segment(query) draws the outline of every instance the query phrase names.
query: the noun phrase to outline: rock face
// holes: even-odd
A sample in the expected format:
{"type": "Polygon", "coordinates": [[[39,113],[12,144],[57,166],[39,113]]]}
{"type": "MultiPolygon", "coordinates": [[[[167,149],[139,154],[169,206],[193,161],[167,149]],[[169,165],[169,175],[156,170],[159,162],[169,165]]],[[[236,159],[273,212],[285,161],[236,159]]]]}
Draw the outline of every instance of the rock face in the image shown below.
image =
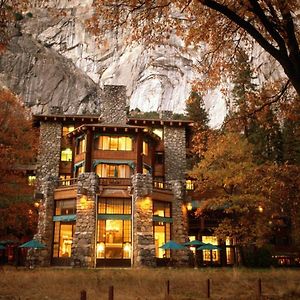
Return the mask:
{"type": "Polygon", "coordinates": [[[18,22],[19,30],[15,29],[11,42],[5,54],[0,57],[0,83],[4,84],[21,96],[26,104],[31,107],[34,113],[46,113],[49,106],[62,105],[64,113],[99,113],[99,105],[101,101],[102,89],[103,85],[125,85],[129,104],[132,109],[137,107],[144,111],[155,110],[172,110],[176,112],[183,112],[185,105],[185,100],[190,93],[191,81],[198,76],[193,69],[194,64],[197,54],[193,53],[187,54],[182,51],[182,42],[174,36],[165,44],[149,50],[145,45],[137,45],[126,46],[121,36],[114,33],[107,37],[107,41],[99,45],[94,37],[85,28],[85,21],[93,14],[92,1],[88,0],[81,1],[53,0],[45,8],[35,8],[30,11],[33,17],[29,17],[24,12],[24,19],[18,22]]]}

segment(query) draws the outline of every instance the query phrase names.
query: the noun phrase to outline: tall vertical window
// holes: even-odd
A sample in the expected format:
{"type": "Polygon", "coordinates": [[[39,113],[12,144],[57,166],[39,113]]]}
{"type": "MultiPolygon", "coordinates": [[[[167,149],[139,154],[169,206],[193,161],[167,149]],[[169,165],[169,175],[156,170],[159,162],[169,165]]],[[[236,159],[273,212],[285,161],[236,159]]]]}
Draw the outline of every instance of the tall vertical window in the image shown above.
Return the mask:
{"type": "Polygon", "coordinates": [[[99,199],[98,204],[98,212],[97,235],[97,259],[130,259],[131,255],[131,200],[126,198],[117,198],[111,199],[99,199]]]}
{"type": "Polygon", "coordinates": [[[84,136],[82,137],[77,139],[76,142],[76,154],[78,154],[86,152],[86,141],[84,136]]]}
{"type": "Polygon", "coordinates": [[[71,257],[71,250],[73,238],[75,230],[75,222],[69,222],[65,223],[61,222],[55,222],[54,230],[53,249],[53,257],[56,258],[66,258],[71,257]]]}
{"type": "Polygon", "coordinates": [[[67,149],[63,149],[61,152],[61,161],[72,161],[72,150],[69,148],[65,148],[67,149]]]}
{"type": "MultiPolygon", "coordinates": [[[[203,261],[207,263],[208,262],[220,262],[220,251],[218,250],[203,250],[203,261]]],[[[218,245],[218,241],[217,237],[211,236],[202,236],[202,242],[207,243],[209,243],[213,245],[218,245]]]]}
{"type": "Polygon", "coordinates": [[[167,202],[155,201],[153,201],[153,224],[155,243],[155,249],[156,257],[159,258],[170,257],[170,251],[159,248],[165,243],[171,239],[171,225],[172,221],[171,214],[171,203],[167,202]]]}
{"type": "Polygon", "coordinates": [[[149,146],[148,142],[143,141],[143,154],[146,156],[148,156],[149,152],[149,146]]]}
{"type": "Polygon", "coordinates": [[[103,150],[122,151],[132,151],[132,138],[127,136],[107,136],[103,135],[98,137],[96,142],[95,143],[95,147],[98,149],[103,150]]]}

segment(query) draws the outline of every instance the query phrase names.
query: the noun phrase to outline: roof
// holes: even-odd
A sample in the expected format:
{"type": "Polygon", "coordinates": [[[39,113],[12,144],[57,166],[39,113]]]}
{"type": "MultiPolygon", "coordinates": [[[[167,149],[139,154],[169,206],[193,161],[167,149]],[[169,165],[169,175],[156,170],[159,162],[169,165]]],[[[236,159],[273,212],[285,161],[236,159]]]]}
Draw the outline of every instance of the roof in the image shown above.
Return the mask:
{"type": "Polygon", "coordinates": [[[128,118],[128,119],[127,123],[130,124],[142,125],[147,126],[162,126],[166,125],[171,126],[191,126],[193,125],[193,121],[189,120],[179,120],[159,119],[151,119],[133,118],[128,118]]]}

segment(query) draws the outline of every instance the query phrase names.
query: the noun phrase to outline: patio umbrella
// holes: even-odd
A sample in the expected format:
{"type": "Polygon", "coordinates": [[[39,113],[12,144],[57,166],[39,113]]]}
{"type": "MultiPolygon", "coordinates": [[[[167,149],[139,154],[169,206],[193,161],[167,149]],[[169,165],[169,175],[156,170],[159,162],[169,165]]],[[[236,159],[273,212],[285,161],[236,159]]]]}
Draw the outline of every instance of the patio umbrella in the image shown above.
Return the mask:
{"type": "Polygon", "coordinates": [[[45,247],[45,245],[36,240],[32,239],[34,240],[31,240],[19,246],[21,248],[27,248],[40,249],[44,249],[45,247]]]}
{"type": "Polygon", "coordinates": [[[208,244],[205,244],[197,248],[197,250],[220,250],[222,249],[218,247],[218,246],[210,244],[211,243],[206,243],[208,244]]]}
{"type": "Polygon", "coordinates": [[[182,245],[171,240],[167,242],[158,248],[161,248],[165,250],[169,250],[167,249],[174,250],[185,250],[186,248],[182,245]]]}

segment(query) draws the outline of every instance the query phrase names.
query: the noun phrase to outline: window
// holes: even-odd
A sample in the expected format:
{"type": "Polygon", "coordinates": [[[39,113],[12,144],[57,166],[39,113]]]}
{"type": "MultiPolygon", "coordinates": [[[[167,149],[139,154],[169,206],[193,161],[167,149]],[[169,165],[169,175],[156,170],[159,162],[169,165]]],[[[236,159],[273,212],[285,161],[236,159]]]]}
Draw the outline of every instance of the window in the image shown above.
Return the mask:
{"type": "Polygon", "coordinates": [[[98,202],[98,212],[97,235],[97,259],[130,259],[131,255],[131,199],[125,198],[100,198],[98,202]]]}
{"type": "MultiPolygon", "coordinates": [[[[220,251],[218,250],[202,250],[203,252],[203,261],[207,263],[208,262],[219,262],[220,260],[220,251]]],[[[207,243],[209,243],[213,245],[218,245],[218,242],[217,237],[211,236],[202,236],[202,242],[207,243]]]]}
{"type": "Polygon", "coordinates": [[[154,201],[153,204],[153,214],[154,216],[167,217],[171,217],[171,203],[167,202],[154,201]]]}
{"type": "Polygon", "coordinates": [[[69,186],[71,183],[71,175],[67,174],[60,174],[59,179],[61,182],[60,184],[64,186],[69,186]]]}
{"type": "Polygon", "coordinates": [[[86,142],[85,137],[80,137],[82,138],[78,138],[76,141],[76,154],[84,153],[86,150],[86,142]]]}
{"type": "Polygon", "coordinates": [[[75,177],[77,177],[81,174],[84,173],[85,169],[84,165],[82,163],[82,165],[75,167],[75,177]]]}
{"type": "Polygon", "coordinates": [[[100,199],[98,203],[98,214],[122,214],[126,215],[131,214],[131,200],[126,198],[110,198],[108,199],[100,199]]]}
{"type": "Polygon", "coordinates": [[[129,166],[130,165],[120,164],[121,165],[113,164],[98,164],[95,169],[95,171],[99,177],[105,178],[109,177],[122,178],[130,178],[131,176],[131,170],[129,166]]]}
{"type": "Polygon", "coordinates": [[[73,238],[75,230],[75,222],[61,223],[63,222],[55,222],[54,228],[53,249],[53,257],[56,258],[64,258],[71,257],[71,251],[73,238]]]}
{"type": "Polygon", "coordinates": [[[61,161],[72,161],[72,150],[69,148],[65,148],[67,149],[63,149],[61,152],[61,161]]]}
{"type": "Polygon", "coordinates": [[[76,199],[72,199],[70,200],[59,200],[55,201],[55,214],[56,216],[61,215],[65,215],[76,214],[76,199]]]}
{"type": "Polygon", "coordinates": [[[143,141],[143,154],[146,156],[148,156],[149,152],[149,146],[148,142],[143,141]]]}
{"type": "Polygon", "coordinates": [[[29,175],[28,178],[28,185],[30,186],[34,186],[36,181],[36,176],[34,175],[29,175]]]}
{"type": "Polygon", "coordinates": [[[191,180],[186,180],[186,190],[194,190],[194,182],[191,180]]]}
{"type": "Polygon", "coordinates": [[[164,164],[164,153],[162,152],[156,152],[155,155],[155,163],[158,164],[164,164]]]}
{"type": "Polygon", "coordinates": [[[155,243],[155,247],[156,257],[159,258],[170,257],[170,252],[160,248],[163,244],[171,239],[171,225],[172,221],[171,214],[171,202],[153,201],[153,223],[155,243]]]}
{"type": "Polygon", "coordinates": [[[65,136],[69,133],[74,130],[74,125],[65,125],[67,126],[63,126],[62,131],[62,135],[65,136]]]}
{"type": "Polygon", "coordinates": [[[132,138],[127,136],[99,136],[95,144],[96,149],[104,150],[121,151],[132,151],[132,138]]]}

